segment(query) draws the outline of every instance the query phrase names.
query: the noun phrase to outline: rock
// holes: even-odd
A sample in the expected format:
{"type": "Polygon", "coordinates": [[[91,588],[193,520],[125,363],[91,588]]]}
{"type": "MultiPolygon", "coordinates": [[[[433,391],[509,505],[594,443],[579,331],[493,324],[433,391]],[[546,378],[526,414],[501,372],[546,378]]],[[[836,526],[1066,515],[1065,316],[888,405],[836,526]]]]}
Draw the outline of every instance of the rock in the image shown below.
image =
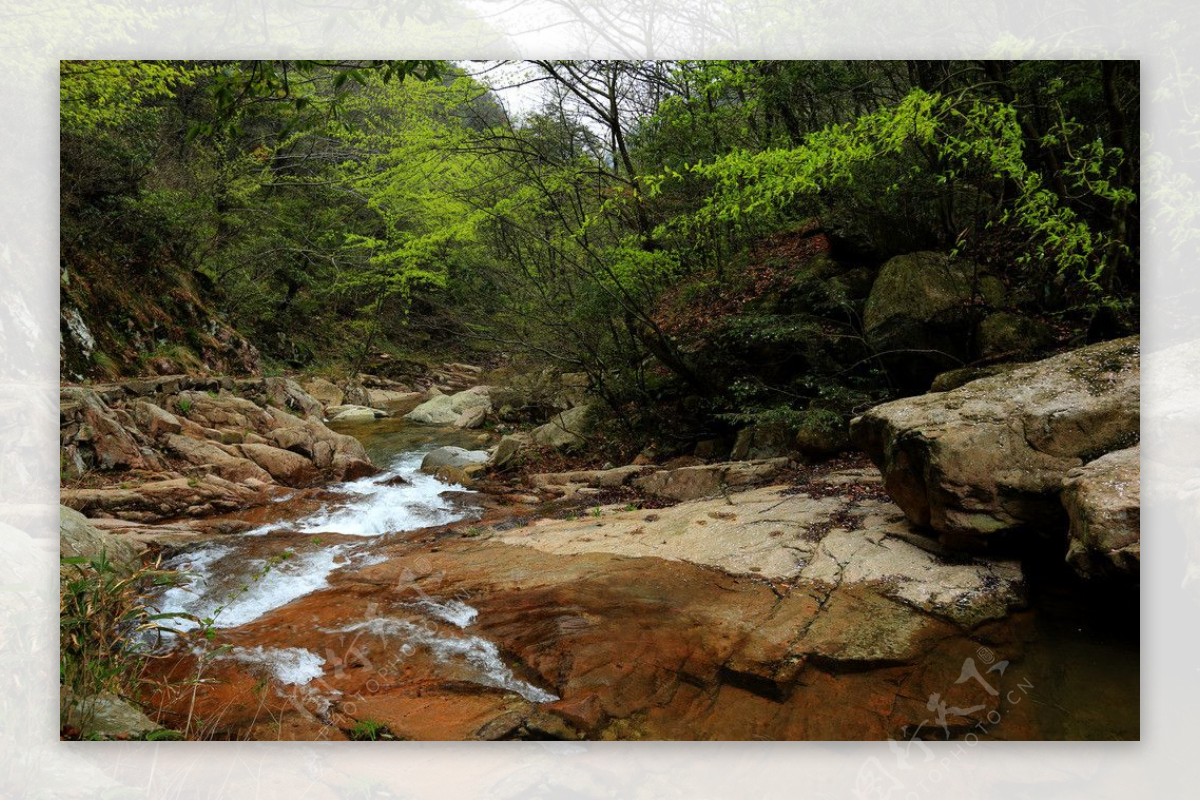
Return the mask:
{"type": "Polygon", "coordinates": [[[514,466],[520,459],[521,451],[531,445],[532,441],[531,437],[526,434],[505,435],[496,446],[489,459],[489,466],[495,470],[504,470],[514,466]]]}
{"type": "Polygon", "coordinates": [[[532,441],[537,445],[566,450],[580,447],[585,444],[593,426],[591,406],[587,405],[580,405],[554,416],[551,421],[531,431],[532,441]]]}
{"type": "Polygon", "coordinates": [[[265,397],[265,403],[281,409],[296,411],[306,417],[322,418],[324,405],[309,394],[296,382],[290,378],[278,377],[268,377],[263,379],[263,390],[265,397]]]}
{"type": "Polygon", "coordinates": [[[1031,318],[1009,312],[997,312],[986,317],[979,323],[977,335],[977,350],[980,358],[989,359],[1007,355],[1015,355],[1040,351],[1052,344],[1054,338],[1051,329],[1046,324],[1031,318]]]}
{"type": "Polygon", "coordinates": [[[388,413],[383,410],[353,405],[332,407],[327,412],[330,416],[330,422],[348,423],[353,422],[369,422],[386,417],[388,413]]]}
{"type": "Polygon", "coordinates": [[[132,433],[123,426],[114,413],[96,391],[82,387],[64,387],[60,389],[61,417],[69,416],[62,431],[61,445],[64,449],[71,447],[85,454],[82,459],[99,470],[142,469],[162,469],[162,462],[151,452],[144,452],[132,433]]]}
{"type": "MultiPolygon", "coordinates": [[[[945,702],[947,723],[958,732],[997,711],[997,703],[1031,675],[1023,669],[986,672],[989,690],[960,678],[967,658],[984,673],[993,662],[1024,659],[1023,643],[1034,634],[1027,617],[1007,614],[1024,603],[1020,566],[1006,560],[949,558],[888,500],[857,500],[777,486],[650,511],[603,505],[576,519],[537,519],[525,525],[449,531],[443,537],[387,543],[379,562],[330,574],[329,587],[271,611],[230,633],[232,641],[325,654],[344,647],[346,620],[372,635],[355,638],[356,661],[385,665],[409,641],[400,680],[381,682],[378,690],[353,696],[366,677],[361,671],[329,669],[322,678],[321,692],[356,698],[355,718],[379,720],[398,739],[446,739],[550,736],[595,739],[896,739],[933,719],[928,703],[935,695],[945,702]],[[448,628],[445,615],[448,599],[466,599],[477,612],[465,634],[448,628]],[[475,654],[490,656],[486,673],[475,654]]],[[[208,672],[218,690],[200,695],[193,713],[221,720],[231,737],[318,736],[310,708],[279,707],[281,719],[255,720],[257,667],[231,660],[213,660],[208,672]]],[[[1007,705],[1000,725],[989,724],[988,735],[1003,739],[1016,718],[1007,705]]],[[[167,666],[183,673],[195,663],[187,654],[167,666]]],[[[828,487],[863,478],[857,474],[829,478],[828,487]]],[[[186,715],[191,700],[183,699],[168,712],[186,715]]],[[[333,708],[335,724],[344,729],[353,722],[333,708]]]]}
{"type": "Polygon", "coordinates": [[[475,480],[482,468],[482,464],[473,464],[466,467],[441,466],[428,472],[444,483],[468,488],[473,486],[475,480]]]}
{"type": "Polygon", "coordinates": [[[464,411],[453,423],[454,427],[464,429],[473,429],[481,427],[486,419],[490,406],[475,406],[464,411]]]}
{"type": "Polygon", "coordinates": [[[177,434],[181,432],[182,426],[178,418],[160,407],[144,400],[137,400],[132,406],[134,420],[142,431],[157,439],[168,434],[177,434]]]}
{"type": "Polygon", "coordinates": [[[275,426],[266,436],[277,447],[298,453],[311,459],[317,468],[328,477],[338,480],[352,480],[374,474],[379,471],[371,463],[361,443],[351,436],[334,432],[318,421],[298,418],[280,410],[272,409],[275,426]]]}
{"type": "Polygon", "coordinates": [[[1020,365],[1008,363],[977,367],[968,367],[951,370],[938,374],[933,380],[929,392],[945,392],[959,387],[972,381],[1008,372],[1020,365]]]}
{"type": "Polygon", "coordinates": [[[1066,472],[1104,454],[1137,443],[1139,427],[1139,340],[1133,337],[1090,346],[967,384],[952,391],[902,399],[873,408],[852,423],[852,436],[880,468],[889,494],[915,524],[933,527],[947,542],[978,547],[998,535],[1028,527],[1051,528],[1064,517],[1058,495],[1066,472]]]}
{"type": "Polygon", "coordinates": [[[462,448],[451,446],[444,446],[433,450],[426,454],[422,461],[420,468],[422,472],[433,473],[444,467],[464,469],[471,465],[487,463],[489,456],[486,451],[469,451],[462,448]]]}
{"type": "Polygon", "coordinates": [[[162,728],[137,708],[128,702],[111,693],[102,694],[71,702],[67,716],[67,724],[76,728],[86,736],[105,738],[137,739],[162,728]]]}
{"type": "Polygon", "coordinates": [[[478,386],[452,395],[439,394],[424,402],[405,415],[406,419],[422,424],[449,426],[455,424],[466,411],[480,407],[490,411],[491,403],[489,397],[490,387],[478,386]]]}
{"type": "MultiPolygon", "coordinates": [[[[90,559],[99,556],[102,552],[111,563],[126,571],[131,571],[137,567],[139,560],[139,548],[132,543],[118,536],[98,530],[86,517],[73,509],[60,505],[60,555],[64,557],[82,557],[90,559]]],[[[69,575],[69,571],[64,571],[64,575],[69,575]]]]}
{"type": "Polygon", "coordinates": [[[786,457],[754,462],[733,462],[685,467],[673,470],[660,470],[633,480],[632,485],[647,494],[678,501],[687,501],[719,495],[728,489],[766,482],[773,478],[790,463],[786,457]]]}
{"type": "Polygon", "coordinates": [[[194,465],[209,466],[221,477],[234,482],[255,479],[268,484],[272,481],[269,473],[249,459],[234,454],[217,444],[180,435],[168,435],[165,439],[166,448],[176,455],[194,465]]]}
{"type": "Polygon", "coordinates": [[[1067,560],[1083,577],[1122,574],[1137,577],[1140,571],[1140,445],[1109,453],[1069,472],[1063,482],[1062,500],[1070,521],[1067,560]]]}
{"type": "Polygon", "coordinates": [[[557,481],[554,483],[582,483],[599,488],[617,488],[628,484],[631,479],[646,472],[647,468],[642,466],[630,465],[626,466],[594,471],[578,471],[570,473],[551,474],[557,478],[565,479],[565,481],[557,481]]]}
{"type": "Polygon", "coordinates": [[[101,532],[118,538],[140,549],[154,549],[171,548],[205,542],[212,542],[219,538],[246,532],[254,528],[253,524],[240,520],[191,518],[170,522],[145,522],[124,520],[117,518],[93,518],[88,521],[101,532]]]}
{"type": "Polygon", "coordinates": [[[536,474],[529,477],[529,481],[535,488],[569,494],[572,488],[583,487],[610,489],[627,485],[633,478],[647,472],[647,467],[634,465],[602,470],[583,470],[554,473],[536,474]]]}
{"type": "Polygon", "coordinates": [[[842,415],[828,410],[809,410],[795,433],[795,448],[803,455],[812,460],[821,460],[830,458],[848,449],[850,445],[848,425],[842,415]]]}
{"type": "Polygon", "coordinates": [[[173,403],[178,414],[205,428],[216,429],[247,430],[262,431],[272,427],[273,414],[247,399],[228,394],[212,394],[202,391],[186,390],[180,392],[173,403]]]}
{"type": "Polygon", "coordinates": [[[291,487],[308,487],[318,482],[321,476],[312,461],[294,452],[263,444],[244,444],[238,447],[237,451],[268,472],[274,480],[291,487]]]}
{"type": "Polygon", "coordinates": [[[212,475],[193,479],[181,478],[152,481],[130,488],[111,487],[99,488],[65,488],[60,491],[61,503],[84,514],[95,517],[112,517],[134,521],[148,522],[187,515],[198,516],[234,511],[266,500],[259,490],[212,475]]]}
{"type": "Polygon", "coordinates": [[[730,455],[733,460],[741,461],[749,459],[776,458],[794,452],[795,429],[781,423],[760,424],[745,427],[739,431],[730,455]]]}
{"type": "Polygon", "coordinates": [[[895,379],[903,386],[923,391],[936,373],[964,363],[972,357],[969,347],[974,330],[976,313],[973,301],[978,293],[988,305],[999,306],[1004,300],[1004,286],[994,277],[984,274],[978,266],[930,250],[894,257],[884,264],[872,288],[863,311],[863,330],[868,345],[879,354],[895,379]]]}
{"type": "Polygon", "coordinates": [[[342,405],[344,401],[345,393],[336,385],[326,379],[318,377],[305,382],[302,386],[307,393],[325,407],[342,405]]]}
{"type": "Polygon", "coordinates": [[[424,393],[420,392],[404,391],[389,389],[367,389],[366,394],[367,405],[374,408],[381,409],[393,414],[404,414],[416,408],[424,398],[424,393]]]}

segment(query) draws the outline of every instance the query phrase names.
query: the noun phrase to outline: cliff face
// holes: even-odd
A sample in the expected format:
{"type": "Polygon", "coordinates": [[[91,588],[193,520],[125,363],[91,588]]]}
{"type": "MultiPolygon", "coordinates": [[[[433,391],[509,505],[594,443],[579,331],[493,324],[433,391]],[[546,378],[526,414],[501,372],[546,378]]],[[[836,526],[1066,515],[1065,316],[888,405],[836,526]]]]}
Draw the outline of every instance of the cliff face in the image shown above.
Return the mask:
{"type": "Polygon", "coordinates": [[[215,309],[204,278],[167,260],[125,260],[111,256],[73,252],[64,246],[60,280],[60,376],[61,380],[110,379],[131,375],[193,373],[252,374],[262,371],[258,349],[224,320],[215,309]]]}

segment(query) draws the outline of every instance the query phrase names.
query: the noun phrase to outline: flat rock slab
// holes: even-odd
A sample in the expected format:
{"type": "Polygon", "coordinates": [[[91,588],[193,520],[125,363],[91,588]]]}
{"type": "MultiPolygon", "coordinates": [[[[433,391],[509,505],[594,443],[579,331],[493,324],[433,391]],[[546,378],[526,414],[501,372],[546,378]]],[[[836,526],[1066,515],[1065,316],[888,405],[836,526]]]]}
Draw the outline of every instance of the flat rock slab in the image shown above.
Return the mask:
{"type": "MultiPolygon", "coordinates": [[[[853,500],[839,494],[816,497],[775,486],[734,493],[727,498],[693,501],[658,510],[626,510],[618,506],[598,507],[574,520],[541,519],[527,526],[496,533],[494,539],[557,554],[606,553],[680,561],[716,568],[731,573],[785,581],[803,581],[828,586],[847,584],[873,585],[882,595],[965,626],[1000,618],[1023,603],[1023,576],[1016,561],[963,558],[953,555],[913,528],[894,504],[881,500],[853,500]]],[[[826,477],[828,483],[862,478],[862,470],[848,475],[826,477]]]]}

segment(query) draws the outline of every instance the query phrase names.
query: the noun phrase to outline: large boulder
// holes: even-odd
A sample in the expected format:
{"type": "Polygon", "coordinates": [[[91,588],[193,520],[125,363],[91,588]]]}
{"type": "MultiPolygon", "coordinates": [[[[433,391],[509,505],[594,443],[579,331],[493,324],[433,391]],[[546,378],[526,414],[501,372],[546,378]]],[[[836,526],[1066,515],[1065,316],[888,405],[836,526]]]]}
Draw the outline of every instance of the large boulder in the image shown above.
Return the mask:
{"type": "Polygon", "coordinates": [[[180,435],[168,435],[165,440],[168,451],[194,465],[210,467],[214,472],[229,481],[240,482],[251,479],[264,483],[271,483],[271,477],[268,472],[246,457],[235,454],[231,447],[216,443],[180,435]]]}
{"type": "Polygon", "coordinates": [[[1139,435],[1139,339],[1134,337],[1102,343],[1016,368],[1003,374],[974,381],[950,391],[903,399],[877,406],[852,422],[852,436],[880,468],[889,494],[915,524],[932,527],[946,540],[961,545],[981,545],[998,535],[1026,528],[1058,525],[1064,515],[1058,495],[1067,472],[1106,453],[1137,443],[1139,435]]]}
{"type": "Polygon", "coordinates": [[[444,446],[433,450],[426,454],[422,461],[420,468],[423,472],[434,474],[441,468],[449,468],[464,469],[472,465],[488,462],[489,454],[485,451],[470,451],[456,446],[444,446]]]}
{"type": "Polygon", "coordinates": [[[379,471],[371,462],[360,441],[351,436],[334,432],[317,420],[299,418],[277,409],[269,409],[274,425],[263,434],[269,442],[277,447],[300,454],[311,459],[317,469],[330,478],[347,481],[372,475],[379,471]]]}
{"type": "Polygon", "coordinates": [[[81,699],[69,701],[65,722],[90,738],[109,739],[137,739],[162,728],[131,703],[112,693],[104,693],[81,699]]]}
{"type": "Polygon", "coordinates": [[[977,332],[977,350],[980,358],[991,359],[1039,351],[1045,348],[1053,342],[1053,331],[1044,323],[1022,315],[1002,311],[990,315],[980,321],[977,332]]]}
{"type": "Polygon", "coordinates": [[[1117,574],[1138,575],[1140,567],[1140,445],[1110,453],[1069,472],[1063,482],[1062,501],[1067,511],[1070,523],[1067,559],[1077,572],[1086,577],[1117,574]]]}
{"type": "Polygon", "coordinates": [[[174,409],[177,414],[204,428],[259,432],[272,427],[273,416],[270,411],[245,398],[225,393],[186,390],[179,393],[174,400],[174,409]]]}
{"type": "Polygon", "coordinates": [[[263,387],[264,403],[282,409],[297,412],[306,417],[313,417],[321,419],[323,411],[323,404],[304,390],[297,382],[289,378],[279,377],[263,378],[263,387]]]}
{"type": "Polygon", "coordinates": [[[344,401],[345,395],[343,390],[333,383],[323,378],[318,377],[305,382],[302,386],[307,393],[325,407],[341,405],[344,401]]]}
{"type": "Polygon", "coordinates": [[[101,470],[140,469],[162,469],[162,462],[152,450],[143,448],[143,444],[94,389],[69,386],[60,390],[61,445],[65,462],[69,460],[80,474],[89,467],[101,470]]]}
{"type": "Polygon", "coordinates": [[[882,357],[885,365],[901,385],[915,391],[924,390],[937,373],[960,365],[972,358],[971,345],[980,302],[994,307],[1004,302],[1004,287],[998,279],[982,272],[978,266],[937,252],[924,251],[895,257],[885,263],[873,285],[863,311],[864,335],[869,346],[882,357]]]}
{"type": "Polygon", "coordinates": [[[60,555],[64,557],[79,557],[91,559],[104,554],[108,561],[121,569],[131,570],[138,565],[139,549],[136,545],[120,536],[98,530],[84,515],[66,506],[60,505],[60,555]]]}
{"type": "Polygon", "coordinates": [[[341,405],[327,408],[327,413],[331,422],[347,423],[370,422],[388,416],[387,412],[380,409],[356,405],[341,405]]]}
{"type": "Polygon", "coordinates": [[[182,423],[176,416],[156,405],[147,401],[139,399],[132,404],[132,412],[134,420],[137,424],[139,429],[154,439],[158,439],[170,434],[179,434],[182,429],[182,423]]]}
{"type": "Polygon", "coordinates": [[[320,474],[312,461],[294,452],[263,444],[244,444],[237,446],[237,451],[260,467],[268,472],[273,479],[282,484],[292,487],[304,487],[313,485],[320,480],[320,474]]]}
{"type": "Polygon", "coordinates": [[[455,425],[468,411],[477,408],[491,409],[489,395],[490,387],[478,386],[452,395],[438,394],[420,405],[404,416],[410,421],[425,424],[447,426],[455,425]]]}
{"type": "Polygon", "coordinates": [[[407,413],[417,407],[422,401],[425,393],[419,392],[372,388],[366,390],[367,405],[373,408],[384,410],[390,413],[397,414],[407,413]]]}
{"type": "Polygon", "coordinates": [[[556,415],[547,423],[533,430],[530,435],[535,444],[562,450],[577,448],[585,444],[593,426],[593,417],[591,407],[587,405],[580,405],[556,415]]]}
{"type": "Polygon", "coordinates": [[[701,498],[717,496],[733,488],[741,488],[770,481],[789,465],[790,459],[783,457],[749,462],[732,462],[684,467],[671,470],[660,470],[633,480],[632,485],[646,494],[677,501],[689,501],[701,498]]]}
{"type": "Polygon", "coordinates": [[[492,451],[488,464],[491,469],[498,470],[505,470],[515,466],[521,461],[522,455],[532,444],[532,439],[529,434],[519,433],[504,436],[492,451]]]}

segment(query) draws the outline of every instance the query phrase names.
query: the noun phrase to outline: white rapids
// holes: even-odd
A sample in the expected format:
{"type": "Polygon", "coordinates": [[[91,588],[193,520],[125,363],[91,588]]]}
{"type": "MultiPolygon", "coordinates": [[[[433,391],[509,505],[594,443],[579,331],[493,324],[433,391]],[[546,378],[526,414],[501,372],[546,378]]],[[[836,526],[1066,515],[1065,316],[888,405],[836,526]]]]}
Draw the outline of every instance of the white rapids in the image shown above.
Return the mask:
{"type": "MultiPolygon", "coordinates": [[[[270,524],[244,533],[247,545],[273,532],[302,534],[296,552],[285,551],[269,559],[249,555],[236,538],[203,546],[173,556],[162,566],[181,572],[187,580],[160,593],[156,606],[163,611],[185,613],[164,623],[184,632],[202,625],[217,629],[240,627],[315,591],[328,587],[330,574],[339,568],[356,569],[381,562],[385,557],[372,551],[371,539],[389,533],[442,525],[466,518],[476,511],[442,494],[466,489],[419,472],[423,451],[401,453],[382,474],[329,487],[342,498],[301,519],[270,524]],[[361,544],[343,542],[320,545],[318,534],[348,535],[365,538],[361,544]]],[[[436,661],[482,685],[507,690],[539,704],[556,701],[558,697],[515,676],[494,643],[463,630],[474,624],[479,611],[460,600],[424,598],[404,605],[427,619],[425,625],[381,616],[327,631],[331,633],[361,633],[392,639],[403,656],[419,648],[425,648],[436,661]]],[[[236,647],[218,657],[247,663],[270,674],[279,684],[303,687],[323,675],[326,659],[301,647],[236,647]]]]}

